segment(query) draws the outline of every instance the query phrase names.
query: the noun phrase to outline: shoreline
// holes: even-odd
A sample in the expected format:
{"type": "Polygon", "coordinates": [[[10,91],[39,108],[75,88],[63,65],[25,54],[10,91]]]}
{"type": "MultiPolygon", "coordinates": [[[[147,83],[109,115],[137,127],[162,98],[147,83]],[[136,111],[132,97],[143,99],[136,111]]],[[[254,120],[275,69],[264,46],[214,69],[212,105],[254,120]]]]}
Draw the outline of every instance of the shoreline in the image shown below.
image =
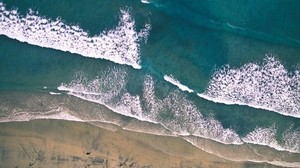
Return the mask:
{"type": "Polygon", "coordinates": [[[22,122],[16,122],[0,123],[0,149],[1,167],[26,167],[30,166],[37,167],[114,167],[193,167],[217,167],[221,168],[238,167],[270,167],[274,167],[266,163],[238,162],[230,161],[208,153],[177,137],[160,136],[126,130],[114,125],[117,131],[113,131],[95,126],[88,123],[62,120],[42,120],[34,120],[22,122]]]}
{"type": "MultiPolygon", "coordinates": [[[[36,125],[22,132],[33,132],[36,136],[45,135],[44,139],[49,139],[48,135],[44,131],[50,134],[57,134],[56,137],[63,136],[71,134],[62,126],[58,126],[53,129],[46,128],[38,132],[38,128],[48,123],[54,122],[63,125],[68,125],[69,129],[75,125],[82,125],[79,127],[88,127],[85,125],[91,125],[87,129],[97,130],[98,129],[112,132],[111,134],[119,134],[122,132],[131,135],[130,139],[134,142],[139,141],[150,143],[147,139],[151,139],[157,143],[152,144],[153,149],[168,151],[174,147],[169,146],[168,149],[163,149],[168,145],[167,141],[163,146],[160,141],[163,139],[176,140],[179,146],[183,146],[188,145],[193,152],[196,149],[213,156],[228,161],[241,164],[234,167],[242,167],[239,165],[255,163],[256,167],[261,167],[261,165],[274,165],[286,167],[298,167],[298,158],[300,154],[295,154],[283,151],[277,151],[270,147],[251,144],[236,145],[232,144],[225,144],[217,142],[213,140],[196,136],[186,136],[182,135],[178,136],[167,129],[162,125],[143,121],[116,113],[110,110],[104,106],[99,104],[83,100],[73,96],[67,95],[52,95],[48,93],[32,92],[9,92],[1,91],[0,103],[2,100],[2,121],[9,121],[0,123],[0,130],[6,125],[10,125],[15,129],[10,132],[16,132],[15,137],[20,133],[19,129],[25,129],[28,125],[36,125]],[[64,135],[54,130],[65,130],[64,135]],[[139,138],[145,136],[149,138],[139,138]],[[16,125],[19,125],[18,130],[16,125]],[[42,121],[47,123],[40,123],[42,121]]],[[[81,139],[78,143],[86,141],[86,139],[81,139]]],[[[66,136],[66,139],[73,140],[72,138],[66,136]]],[[[169,155],[174,155],[174,152],[170,152],[169,155]]],[[[6,130],[6,135],[10,131],[6,130]]],[[[118,135],[118,137],[123,137],[123,135],[118,135]]],[[[186,154],[182,150],[180,153],[186,154]]],[[[76,129],[70,129],[76,132],[76,129]]],[[[198,161],[198,158],[193,159],[198,161]]]]}

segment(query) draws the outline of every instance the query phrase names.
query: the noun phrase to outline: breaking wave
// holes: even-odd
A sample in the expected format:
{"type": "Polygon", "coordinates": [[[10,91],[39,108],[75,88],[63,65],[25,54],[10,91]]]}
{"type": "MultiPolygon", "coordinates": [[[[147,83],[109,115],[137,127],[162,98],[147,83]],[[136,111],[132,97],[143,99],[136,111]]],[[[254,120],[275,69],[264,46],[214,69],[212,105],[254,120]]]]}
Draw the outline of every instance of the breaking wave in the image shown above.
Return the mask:
{"type": "Polygon", "coordinates": [[[90,37],[87,32],[82,29],[77,25],[69,25],[65,23],[60,19],[52,20],[42,16],[38,16],[37,13],[30,9],[26,16],[20,15],[17,10],[7,10],[2,2],[0,2],[0,34],[4,35],[8,37],[22,42],[26,42],[33,45],[79,54],[83,56],[109,60],[119,64],[124,64],[129,65],[137,69],[141,69],[140,62],[140,46],[139,42],[144,39],[147,39],[151,27],[149,23],[145,24],[145,28],[137,32],[135,29],[135,21],[130,15],[128,10],[120,10],[120,20],[117,26],[113,29],[108,31],[104,31],[98,35],[90,37]]]}
{"type": "Polygon", "coordinates": [[[287,151],[291,152],[300,153],[300,142],[299,140],[300,136],[300,132],[299,128],[295,129],[291,127],[284,132],[283,137],[283,141],[284,142],[280,143],[276,140],[276,134],[277,132],[275,124],[270,127],[263,128],[257,127],[256,129],[249,133],[244,137],[241,139],[245,142],[255,144],[267,146],[271,147],[280,151],[287,151]]]}
{"type": "Polygon", "coordinates": [[[190,93],[194,92],[193,90],[182,84],[176,79],[171,75],[170,76],[164,75],[164,79],[172,84],[176,86],[183,91],[186,91],[190,93]]]}
{"type": "Polygon", "coordinates": [[[156,90],[161,88],[156,88],[154,80],[150,75],[146,75],[144,79],[142,95],[131,95],[126,88],[127,80],[127,73],[125,69],[114,67],[100,74],[97,78],[89,80],[86,78],[84,74],[77,75],[74,80],[67,84],[62,84],[57,88],[61,91],[65,91],[69,94],[85,100],[98,103],[104,105],[113,111],[117,113],[135,118],[139,120],[162,124],[167,129],[171,131],[176,135],[183,136],[193,136],[206,138],[225,144],[233,144],[240,145],[246,143],[256,144],[270,147],[282,151],[282,150],[291,152],[300,153],[300,143],[298,140],[300,136],[300,131],[298,129],[287,129],[282,137],[283,141],[279,143],[276,138],[277,134],[275,126],[268,128],[257,128],[243,137],[241,137],[233,130],[228,128],[224,128],[221,123],[212,116],[204,117],[193,102],[187,99],[186,94],[179,90],[172,91],[162,98],[156,97],[156,90]]]}
{"type": "Polygon", "coordinates": [[[204,93],[198,94],[198,96],[215,102],[227,104],[233,104],[246,105],[251,107],[264,109],[276,112],[285,115],[300,118],[300,71],[296,69],[293,73],[289,73],[287,69],[283,66],[279,60],[271,56],[267,56],[264,60],[262,64],[248,63],[239,68],[232,68],[228,65],[214,72],[207,88],[204,93]]]}
{"type": "Polygon", "coordinates": [[[163,99],[161,99],[156,96],[154,82],[151,76],[146,76],[144,80],[143,89],[143,95],[131,95],[126,88],[126,78],[127,74],[125,70],[120,68],[112,68],[95,79],[89,80],[82,75],[77,76],[73,81],[67,84],[63,84],[57,88],[61,91],[66,91],[71,95],[93,102],[105,105],[112,110],[118,113],[128,116],[136,118],[143,121],[147,121],[156,123],[160,123],[177,135],[193,135],[211,139],[226,144],[242,144],[242,141],[234,131],[230,129],[225,129],[220,122],[216,120],[212,117],[204,118],[195,105],[185,97],[185,95],[178,90],[173,91],[163,99]]]}

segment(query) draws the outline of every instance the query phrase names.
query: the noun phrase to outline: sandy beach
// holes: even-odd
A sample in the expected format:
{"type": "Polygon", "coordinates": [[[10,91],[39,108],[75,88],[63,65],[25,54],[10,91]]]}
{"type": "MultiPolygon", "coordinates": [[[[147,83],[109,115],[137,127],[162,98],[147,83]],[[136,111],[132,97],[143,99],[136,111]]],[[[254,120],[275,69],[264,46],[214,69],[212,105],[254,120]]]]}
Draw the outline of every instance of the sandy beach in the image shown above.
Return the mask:
{"type": "Polygon", "coordinates": [[[66,168],[100,167],[113,168],[271,168],[279,167],[300,168],[300,0],[289,0],[287,4],[279,0],[247,0],[231,1],[205,0],[135,0],[131,1],[93,0],[85,1],[63,0],[58,1],[36,0],[19,1],[15,0],[0,0],[0,168],[66,168]]]}
{"type": "Polygon", "coordinates": [[[179,138],[146,134],[123,130],[114,125],[110,125],[110,127],[115,127],[118,131],[112,131],[95,126],[87,123],[56,120],[35,120],[27,122],[13,122],[0,124],[0,160],[1,158],[0,167],[4,168],[9,167],[113,167],[131,167],[135,168],[142,167],[205,167],[225,168],[240,167],[270,167],[270,165],[264,164],[259,165],[254,163],[239,163],[226,160],[205,152],[199,149],[179,138]]]}

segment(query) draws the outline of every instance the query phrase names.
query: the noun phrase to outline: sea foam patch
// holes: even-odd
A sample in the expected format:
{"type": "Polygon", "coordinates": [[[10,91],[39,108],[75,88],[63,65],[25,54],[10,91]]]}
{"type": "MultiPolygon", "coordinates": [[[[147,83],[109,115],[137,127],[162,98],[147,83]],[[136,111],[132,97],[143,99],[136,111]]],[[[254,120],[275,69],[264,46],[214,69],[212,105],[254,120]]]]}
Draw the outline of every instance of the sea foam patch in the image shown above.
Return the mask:
{"type": "Polygon", "coordinates": [[[135,28],[135,21],[130,15],[128,10],[120,10],[120,20],[117,26],[113,29],[108,31],[104,31],[98,35],[90,37],[88,33],[76,25],[68,25],[60,19],[52,20],[42,16],[38,16],[33,10],[29,10],[26,16],[20,15],[17,10],[7,10],[2,2],[0,2],[0,34],[4,35],[8,37],[22,42],[26,42],[33,45],[65,51],[82,55],[88,57],[99,58],[109,60],[119,64],[127,64],[137,69],[141,69],[140,62],[140,44],[141,40],[147,39],[151,26],[147,23],[143,29],[137,32],[135,28]]]}
{"type": "Polygon", "coordinates": [[[290,74],[287,69],[283,66],[279,60],[272,56],[267,56],[261,64],[250,63],[246,64],[239,68],[232,68],[228,65],[214,72],[207,88],[204,93],[198,94],[201,97],[216,102],[228,104],[234,104],[247,105],[255,108],[259,108],[277,112],[284,115],[300,118],[300,71],[298,70],[290,74]]]}
{"type": "Polygon", "coordinates": [[[141,0],[141,2],[145,4],[149,4],[151,2],[148,0],[141,0]]]}
{"type": "Polygon", "coordinates": [[[155,91],[154,82],[151,76],[146,76],[144,83],[144,94],[143,96],[146,103],[147,114],[152,118],[153,118],[160,123],[166,126],[167,128],[180,135],[191,135],[198,136],[214,140],[215,141],[226,144],[241,144],[243,143],[236,133],[231,129],[225,129],[220,122],[211,117],[207,118],[203,117],[201,113],[192,101],[188,100],[185,95],[178,90],[171,92],[168,96],[163,99],[159,99],[159,98],[155,96],[155,91]]]}
{"type": "Polygon", "coordinates": [[[193,90],[182,84],[176,79],[171,75],[169,77],[168,75],[164,75],[164,79],[172,84],[176,86],[183,91],[186,91],[190,93],[194,92],[193,90]]]}
{"type": "Polygon", "coordinates": [[[290,129],[285,131],[284,135],[278,135],[275,126],[268,128],[262,128],[258,127],[244,137],[240,137],[232,128],[224,128],[221,122],[217,120],[212,116],[208,117],[204,117],[194,103],[186,97],[189,94],[186,94],[179,89],[172,91],[167,91],[167,88],[157,87],[153,78],[149,75],[144,76],[143,89],[141,94],[132,95],[126,88],[128,75],[126,69],[118,67],[114,67],[109,69],[105,72],[100,73],[97,78],[87,79],[84,74],[75,76],[75,79],[69,83],[65,84],[61,84],[58,88],[59,90],[66,91],[71,95],[78,97],[85,100],[98,103],[104,105],[117,113],[135,118],[142,121],[147,121],[153,123],[159,123],[175,135],[183,136],[187,136],[191,135],[213,140],[225,144],[231,144],[240,145],[246,143],[268,146],[280,151],[288,151],[296,153],[300,153],[299,148],[299,143],[300,131],[297,129],[290,129]],[[281,138],[282,142],[279,143],[276,139],[277,135],[281,138]],[[158,90],[165,95],[161,96],[156,95],[158,90]],[[166,89],[165,91],[161,89],[166,89]]]}
{"type": "Polygon", "coordinates": [[[151,76],[146,76],[143,85],[143,95],[133,95],[128,92],[126,88],[127,83],[126,78],[127,74],[125,70],[121,68],[111,68],[94,79],[88,79],[83,75],[76,76],[74,80],[67,84],[62,84],[57,88],[62,91],[67,91],[69,94],[80,98],[86,100],[104,105],[117,113],[136,118],[143,121],[148,121],[154,123],[159,123],[176,135],[193,135],[208,138],[226,144],[241,144],[242,142],[236,133],[232,130],[223,128],[222,124],[213,118],[204,118],[195,105],[185,97],[185,96],[180,90],[176,90],[167,95],[168,96],[163,99],[158,98],[155,94],[155,85],[151,76]]]}
{"type": "Polygon", "coordinates": [[[62,107],[58,107],[49,111],[38,112],[26,111],[19,109],[13,109],[13,112],[7,116],[0,119],[0,122],[4,122],[21,121],[27,121],[39,119],[49,119],[66,120],[73,121],[84,122],[83,120],[78,117],[74,115],[74,113],[67,109],[62,107]]]}
{"type": "Polygon", "coordinates": [[[142,110],[140,106],[140,96],[131,95],[126,89],[126,81],[127,73],[125,69],[113,67],[102,73],[94,79],[87,79],[84,74],[81,73],[75,76],[75,79],[69,83],[65,84],[61,84],[58,88],[58,90],[65,91],[69,94],[80,98],[86,100],[104,105],[113,111],[127,116],[134,117],[140,120],[146,120],[141,117],[142,113],[142,110]]]}
{"type": "Polygon", "coordinates": [[[280,151],[287,151],[291,152],[300,153],[300,140],[299,142],[300,135],[300,131],[298,127],[298,129],[294,129],[290,128],[285,131],[283,135],[283,142],[279,143],[276,139],[277,130],[275,124],[270,127],[263,128],[259,127],[255,128],[256,129],[249,133],[244,137],[241,139],[245,142],[255,144],[267,146],[271,147],[280,151]]]}

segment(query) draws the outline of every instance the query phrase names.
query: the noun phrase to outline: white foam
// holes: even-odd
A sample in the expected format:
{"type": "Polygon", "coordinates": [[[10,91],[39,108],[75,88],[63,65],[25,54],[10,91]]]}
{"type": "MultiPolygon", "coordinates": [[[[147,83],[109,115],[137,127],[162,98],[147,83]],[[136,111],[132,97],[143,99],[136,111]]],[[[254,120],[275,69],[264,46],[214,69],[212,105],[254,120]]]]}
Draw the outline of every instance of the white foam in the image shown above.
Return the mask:
{"type": "Polygon", "coordinates": [[[187,100],[184,94],[182,94],[178,89],[171,93],[165,99],[160,99],[155,96],[154,86],[154,82],[151,76],[146,76],[144,83],[143,95],[131,95],[126,89],[126,72],[120,68],[112,68],[106,72],[102,73],[96,79],[88,80],[84,77],[77,76],[76,79],[68,84],[63,84],[57,88],[60,90],[66,91],[71,95],[78,97],[82,99],[101,104],[118,113],[144,121],[161,124],[167,129],[172,131],[176,135],[194,135],[212,139],[219,142],[229,144],[241,144],[242,142],[234,131],[230,129],[224,129],[220,122],[211,118],[204,118],[191,101],[187,100]],[[168,118],[161,117],[165,112],[169,112],[172,117],[168,118]],[[143,108],[142,105],[142,99],[143,101],[143,108]]]}
{"type": "Polygon", "coordinates": [[[262,128],[258,127],[254,130],[246,135],[246,136],[242,138],[243,141],[249,143],[256,144],[273,147],[274,148],[279,150],[283,150],[279,145],[275,138],[276,134],[276,130],[274,124],[272,127],[266,128],[262,128]]]}
{"type": "Polygon", "coordinates": [[[61,111],[57,113],[55,113],[48,115],[43,114],[39,115],[36,115],[32,116],[30,120],[37,119],[54,119],[63,120],[74,121],[83,122],[83,120],[81,120],[81,119],[70,114],[64,110],[65,111],[61,111]]]}
{"type": "Polygon", "coordinates": [[[164,75],[164,79],[172,84],[176,86],[183,91],[186,91],[190,93],[194,92],[193,90],[182,84],[176,79],[171,75],[170,76],[164,75]]]}
{"type": "MultiPolygon", "coordinates": [[[[229,128],[224,128],[220,122],[212,117],[204,117],[200,112],[193,102],[187,99],[185,94],[178,90],[172,91],[160,98],[156,96],[156,89],[165,89],[166,88],[155,88],[155,84],[153,78],[148,75],[145,77],[143,85],[143,95],[132,95],[126,90],[127,81],[126,79],[127,73],[124,68],[112,68],[102,73],[97,78],[89,80],[83,76],[84,74],[76,76],[74,80],[68,84],[63,84],[57,89],[69,92],[67,93],[82,99],[104,105],[113,111],[120,114],[138,119],[138,120],[151,122],[160,124],[168,130],[172,131],[174,135],[183,136],[191,135],[213,140],[225,144],[233,144],[240,145],[245,143],[249,143],[267,146],[280,150],[295,152],[299,153],[299,142],[297,139],[300,135],[300,133],[293,131],[287,131],[283,138],[290,139],[289,143],[286,141],[282,144],[278,143],[275,138],[276,132],[275,128],[258,128],[241,139],[235,131],[229,128]]],[[[162,90],[161,93],[167,93],[162,90]]]]}
{"type": "Polygon", "coordinates": [[[59,108],[56,108],[46,112],[37,112],[19,111],[13,111],[12,114],[6,117],[1,118],[0,122],[4,122],[21,121],[28,121],[38,119],[54,119],[61,120],[78,121],[82,122],[84,121],[74,115],[72,115],[72,111],[71,113],[68,109],[57,107],[59,108]]]}
{"type": "Polygon", "coordinates": [[[224,129],[221,123],[211,117],[209,118],[204,118],[195,105],[190,101],[182,94],[178,91],[171,92],[166,98],[160,99],[155,96],[154,86],[154,82],[151,76],[146,76],[144,83],[144,93],[143,97],[146,104],[147,111],[146,115],[153,120],[157,121],[162,124],[170,130],[179,135],[183,135],[184,136],[189,135],[193,135],[202,137],[210,139],[226,144],[241,144],[242,142],[234,131],[230,129],[224,129]],[[169,111],[170,114],[174,116],[169,119],[164,119],[160,117],[165,111],[169,111]]]}
{"type": "Polygon", "coordinates": [[[183,137],[185,140],[196,147],[200,148],[200,149],[213,155],[215,155],[228,160],[239,162],[243,162],[247,161],[248,162],[263,163],[267,163],[278,166],[287,167],[294,167],[292,168],[298,167],[300,166],[300,162],[289,162],[281,160],[286,158],[280,158],[270,159],[266,157],[262,157],[258,154],[260,157],[258,158],[253,158],[253,156],[247,156],[247,154],[243,152],[247,152],[243,150],[242,149],[243,153],[236,153],[238,154],[242,154],[241,157],[232,156],[232,154],[226,155],[226,152],[219,152],[223,150],[221,149],[217,149],[217,151],[213,149],[208,149],[206,146],[208,145],[205,143],[197,142],[197,140],[187,137],[183,137]]]}
{"type": "Polygon", "coordinates": [[[84,74],[79,75],[78,77],[68,84],[62,84],[58,88],[58,90],[65,91],[69,94],[80,98],[86,100],[104,105],[113,111],[121,114],[127,116],[131,117],[136,118],[143,121],[146,120],[150,122],[154,122],[142,117],[142,110],[139,96],[134,96],[129,94],[126,89],[126,81],[125,81],[127,74],[125,70],[121,68],[111,68],[94,79],[90,80],[85,78],[84,74]]]}
{"type": "Polygon", "coordinates": [[[220,103],[228,105],[242,105],[251,107],[259,109],[270,110],[268,111],[273,111],[273,109],[271,108],[267,108],[263,106],[261,106],[255,105],[257,106],[247,104],[247,103],[236,102],[228,100],[216,99],[206,95],[202,93],[197,93],[198,96],[207,100],[212,101],[216,103],[220,103]]]}
{"type": "Polygon", "coordinates": [[[249,143],[261,145],[270,147],[280,151],[285,151],[297,153],[300,153],[300,140],[299,142],[300,134],[300,130],[298,130],[294,131],[290,129],[286,131],[283,137],[283,144],[279,143],[276,139],[276,134],[277,130],[274,124],[273,126],[265,128],[262,128],[258,127],[254,130],[246,135],[246,136],[242,138],[243,141],[249,143]]]}
{"type": "Polygon", "coordinates": [[[299,139],[300,135],[300,131],[287,131],[284,136],[285,139],[284,144],[280,144],[276,141],[275,136],[276,131],[272,128],[264,129],[260,129],[251,133],[247,136],[242,139],[231,129],[225,129],[220,122],[212,117],[204,118],[199,111],[195,105],[190,101],[186,99],[184,95],[177,92],[170,93],[166,98],[162,99],[158,99],[155,95],[154,86],[154,82],[151,76],[147,76],[144,82],[144,96],[147,108],[150,114],[156,114],[153,116],[159,116],[159,112],[167,109],[175,114],[175,119],[171,121],[163,121],[156,119],[158,121],[174,132],[176,132],[180,135],[192,135],[205,138],[211,139],[218,142],[225,144],[234,144],[239,145],[244,144],[244,142],[268,146],[277,150],[282,150],[299,153],[299,149],[300,143],[299,139]],[[259,139],[251,139],[251,137],[256,137],[259,139]]]}
{"type": "Polygon", "coordinates": [[[61,93],[51,92],[49,92],[49,94],[54,95],[61,95],[61,93]]]}
{"type": "Polygon", "coordinates": [[[142,3],[149,4],[151,2],[148,0],[141,0],[142,3]]]}
{"type": "Polygon", "coordinates": [[[293,130],[293,126],[292,126],[284,132],[283,136],[284,144],[283,143],[282,148],[287,149],[289,149],[289,151],[297,152],[300,153],[300,128],[294,129],[293,130]]]}
{"type": "MultiPolygon", "coordinates": [[[[274,165],[284,167],[288,167],[295,168],[300,167],[300,162],[287,162],[279,161],[273,160],[275,161],[266,161],[266,162],[271,164],[274,165]]],[[[255,162],[254,160],[253,162],[255,162]]]]}
{"type": "Polygon", "coordinates": [[[4,4],[0,2],[0,34],[4,35],[8,37],[22,42],[26,42],[33,45],[65,51],[82,55],[82,56],[105,59],[116,63],[129,65],[137,69],[141,69],[140,62],[140,46],[139,42],[143,39],[147,39],[151,27],[150,24],[146,24],[144,29],[139,32],[135,31],[135,22],[127,10],[121,10],[120,13],[119,22],[115,29],[103,32],[96,36],[90,37],[87,32],[76,25],[68,25],[59,19],[53,20],[37,15],[37,12],[30,10],[26,16],[21,16],[17,10],[6,10],[4,4]]]}
{"type": "Polygon", "coordinates": [[[272,56],[266,56],[263,63],[261,64],[248,63],[239,68],[232,68],[228,65],[216,71],[213,75],[205,92],[197,95],[208,100],[220,103],[246,105],[251,107],[269,110],[285,115],[300,118],[300,74],[299,69],[292,73],[289,73],[279,61],[272,56]]]}

